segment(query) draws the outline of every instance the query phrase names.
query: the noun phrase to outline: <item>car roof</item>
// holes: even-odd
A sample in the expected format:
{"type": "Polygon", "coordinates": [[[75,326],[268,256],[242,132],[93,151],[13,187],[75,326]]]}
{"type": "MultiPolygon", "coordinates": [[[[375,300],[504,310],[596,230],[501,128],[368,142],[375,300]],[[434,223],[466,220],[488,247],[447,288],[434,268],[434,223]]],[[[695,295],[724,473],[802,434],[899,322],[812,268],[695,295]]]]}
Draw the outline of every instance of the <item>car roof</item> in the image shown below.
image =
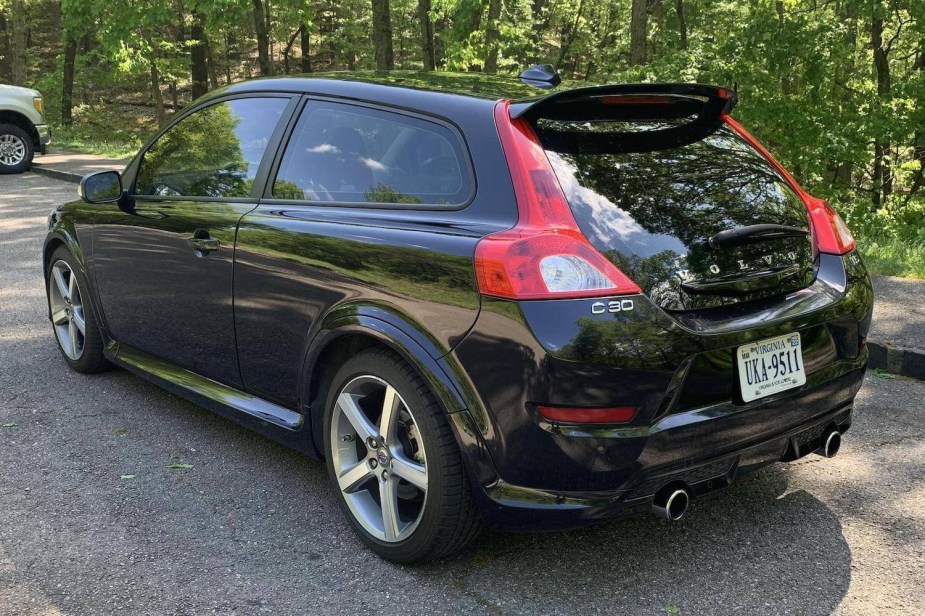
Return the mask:
{"type": "Polygon", "coordinates": [[[277,92],[313,94],[375,100],[398,98],[408,98],[410,94],[419,93],[477,99],[494,102],[501,99],[523,100],[540,96],[545,92],[512,77],[475,73],[432,71],[357,71],[302,74],[277,77],[260,78],[230,85],[210,92],[207,98],[239,93],[258,92],[277,92]]]}

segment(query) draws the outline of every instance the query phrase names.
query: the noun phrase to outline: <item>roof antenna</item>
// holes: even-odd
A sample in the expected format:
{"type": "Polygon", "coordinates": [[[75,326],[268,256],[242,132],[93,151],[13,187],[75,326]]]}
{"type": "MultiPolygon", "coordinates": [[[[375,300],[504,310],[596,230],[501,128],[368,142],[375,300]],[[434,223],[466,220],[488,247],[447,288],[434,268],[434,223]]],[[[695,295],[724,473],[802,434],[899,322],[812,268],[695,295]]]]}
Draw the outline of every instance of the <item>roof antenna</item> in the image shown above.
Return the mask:
{"type": "Polygon", "coordinates": [[[548,64],[536,64],[526,69],[519,74],[519,79],[524,83],[542,89],[550,89],[554,88],[560,84],[562,80],[552,65],[548,64]]]}

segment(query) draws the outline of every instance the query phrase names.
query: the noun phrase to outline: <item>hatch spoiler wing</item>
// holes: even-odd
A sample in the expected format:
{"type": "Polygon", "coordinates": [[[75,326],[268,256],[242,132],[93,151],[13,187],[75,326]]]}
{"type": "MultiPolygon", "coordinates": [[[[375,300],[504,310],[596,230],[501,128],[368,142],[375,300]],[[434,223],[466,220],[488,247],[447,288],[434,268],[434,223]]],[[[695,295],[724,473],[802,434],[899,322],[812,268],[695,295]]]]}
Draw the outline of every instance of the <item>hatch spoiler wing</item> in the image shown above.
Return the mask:
{"type": "Polygon", "coordinates": [[[569,122],[602,121],[649,121],[684,120],[667,127],[643,131],[581,133],[549,127],[543,128],[541,139],[547,147],[560,152],[593,153],[646,152],[682,146],[705,138],[720,127],[737,102],[736,93],[726,88],[697,84],[653,83],[649,84],[619,84],[572,89],[533,99],[518,101],[510,105],[511,119],[522,118],[534,123],[539,119],[569,122]]]}

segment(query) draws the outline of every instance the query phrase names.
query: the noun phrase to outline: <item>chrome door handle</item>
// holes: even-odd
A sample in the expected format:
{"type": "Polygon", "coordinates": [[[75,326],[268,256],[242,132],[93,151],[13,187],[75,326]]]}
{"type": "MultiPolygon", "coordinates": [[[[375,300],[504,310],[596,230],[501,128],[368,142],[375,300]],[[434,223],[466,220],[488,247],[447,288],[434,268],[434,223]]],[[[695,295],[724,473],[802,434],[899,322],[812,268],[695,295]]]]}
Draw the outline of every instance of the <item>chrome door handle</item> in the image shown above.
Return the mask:
{"type": "Polygon", "coordinates": [[[216,250],[220,247],[221,243],[219,239],[210,237],[209,232],[203,229],[199,229],[194,232],[194,236],[187,241],[199,254],[203,255],[216,250]]]}

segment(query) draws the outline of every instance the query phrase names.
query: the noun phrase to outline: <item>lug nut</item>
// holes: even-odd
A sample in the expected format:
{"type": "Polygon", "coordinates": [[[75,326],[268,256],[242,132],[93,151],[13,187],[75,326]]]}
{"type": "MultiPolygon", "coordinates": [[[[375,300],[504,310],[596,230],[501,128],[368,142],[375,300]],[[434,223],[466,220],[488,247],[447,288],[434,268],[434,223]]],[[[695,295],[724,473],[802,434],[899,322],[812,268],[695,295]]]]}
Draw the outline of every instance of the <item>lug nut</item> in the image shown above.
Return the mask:
{"type": "Polygon", "coordinates": [[[369,437],[367,440],[367,445],[372,449],[377,449],[379,445],[375,437],[369,437]]]}
{"type": "Polygon", "coordinates": [[[383,480],[387,480],[389,476],[389,475],[388,471],[383,471],[382,474],[382,478],[383,480]]]}

